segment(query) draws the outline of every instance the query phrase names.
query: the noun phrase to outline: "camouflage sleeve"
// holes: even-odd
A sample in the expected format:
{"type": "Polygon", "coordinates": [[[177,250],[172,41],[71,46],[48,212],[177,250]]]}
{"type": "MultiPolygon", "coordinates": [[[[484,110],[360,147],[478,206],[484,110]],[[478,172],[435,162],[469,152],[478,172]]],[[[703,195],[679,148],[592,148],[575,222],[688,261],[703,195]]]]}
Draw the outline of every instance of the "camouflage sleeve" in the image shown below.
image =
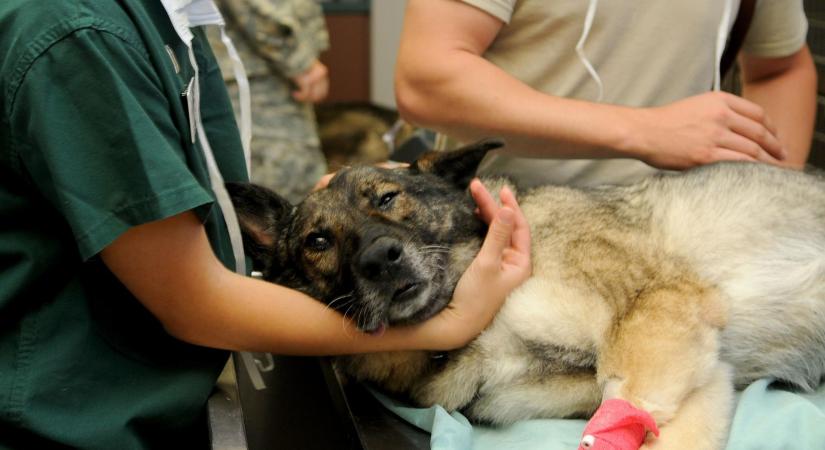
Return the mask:
{"type": "Polygon", "coordinates": [[[321,52],[329,48],[329,39],[321,7],[317,0],[220,0],[221,9],[226,17],[249,44],[256,54],[277,70],[288,77],[293,77],[306,71],[321,52]]]}

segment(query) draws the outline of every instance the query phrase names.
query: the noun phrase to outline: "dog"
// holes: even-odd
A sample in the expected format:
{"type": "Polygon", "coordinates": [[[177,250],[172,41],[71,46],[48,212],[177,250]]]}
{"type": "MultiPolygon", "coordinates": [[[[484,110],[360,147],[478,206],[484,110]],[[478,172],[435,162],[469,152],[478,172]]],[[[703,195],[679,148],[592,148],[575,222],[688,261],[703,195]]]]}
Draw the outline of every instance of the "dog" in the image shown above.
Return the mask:
{"type": "Polygon", "coordinates": [[[362,165],[383,162],[390,158],[391,147],[395,149],[412,136],[415,128],[408,124],[399,122],[399,128],[392,135],[391,142],[386,142],[387,134],[398,123],[399,115],[396,111],[366,102],[345,102],[343,103],[328,103],[316,104],[314,108],[322,150],[326,158],[328,167],[332,171],[337,171],[344,167],[358,164],[362,165]]]}
{"type": "MultiPolygon", "coordinates": [[[[348,375],[401,395],[420,406],[439,404],[448,410],[459,410],[479,423],[508,424],[522,419],[589,417],[604,399],[621,398],[650,413],[661,428],[661,435],[644,443],[652,448],[722,449],[726,441],[734,402],[734,390],[762,377],[772,377],[804,391],[819,386],[825,366],[825,177],[761,164],[737,162],[710,165],[675,174],[658,174],[632,185],[579,189],[549,185],[517,194],[531,228],[533,276],[512,292],[490,326],[465,348],[441,354],[433,352],[394,352],[340,357],[336,365],[348,375]]],[[[355,167],[338,172],[326,189],[312,193],[297,207],[255,185],[229,185],[243,231],[246,250],[265,279],[298,289],[352,318],[364,332],[426,320],[448,306],[455,285],[480,248],[487,226],[477,218],[467,187],[485,153],[502,145],[489,139],[451,152],[428,152],[407,168],[355,167]]],[[[488,187],[503,185],[507,180],[483,180],[488,187]]]]}

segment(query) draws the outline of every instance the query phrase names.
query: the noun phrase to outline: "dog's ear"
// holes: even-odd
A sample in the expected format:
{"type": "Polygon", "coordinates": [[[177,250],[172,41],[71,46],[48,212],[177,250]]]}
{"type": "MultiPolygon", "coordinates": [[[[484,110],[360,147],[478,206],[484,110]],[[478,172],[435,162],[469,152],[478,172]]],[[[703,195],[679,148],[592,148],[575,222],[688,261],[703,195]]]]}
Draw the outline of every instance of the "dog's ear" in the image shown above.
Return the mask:
{"type": "Polygon", "coordinates": [[[479,165],[486,154],[490,151],[504,146],[504,141],[497,139],[485,139],[451,151],[430,151],[423,154],[410,166],[411,173],[432,173],[453,183],[465,189],[474,176],[479,165]]]}
{"type": "Polygon", "coordinates": [[[245,252],[253,261],[253,267],[266,272],[271,268],[275,258],[279,239],[279,234],[290,216],[294,208],[289,202],[274,192],[264,187],[248,183],[227,183],[226,187],[235,209],[242,232],[245,252]]]}

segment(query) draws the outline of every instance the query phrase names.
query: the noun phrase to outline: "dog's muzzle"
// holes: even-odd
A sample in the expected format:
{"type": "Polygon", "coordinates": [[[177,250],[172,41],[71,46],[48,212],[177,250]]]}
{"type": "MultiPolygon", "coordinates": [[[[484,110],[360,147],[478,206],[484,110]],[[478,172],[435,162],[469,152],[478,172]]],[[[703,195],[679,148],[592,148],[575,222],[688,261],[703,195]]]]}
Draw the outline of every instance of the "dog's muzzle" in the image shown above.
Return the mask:
{"type": "Polygon", "coordinates": [[[358,257],[356,266],[358,270],[365,279],[372,281],[377,281],[388,282],[394,280],[398,276],[401,271],[401,262],[403,255],[403,244],[397,239],[392,237],[384,236],[376,239],[367,245],[360,253],[358,257]]]}

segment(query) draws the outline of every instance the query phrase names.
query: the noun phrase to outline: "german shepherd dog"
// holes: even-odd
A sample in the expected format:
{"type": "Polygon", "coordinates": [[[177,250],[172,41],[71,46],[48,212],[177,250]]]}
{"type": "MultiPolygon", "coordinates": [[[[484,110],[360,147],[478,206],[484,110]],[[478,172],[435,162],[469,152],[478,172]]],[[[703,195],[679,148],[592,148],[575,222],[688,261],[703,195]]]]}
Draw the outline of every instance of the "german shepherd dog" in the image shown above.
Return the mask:
{"type": "MultiPolygon", "coordinates": [[[[533,276],[511,294],[491,325],[468,346],[436,359],[428,351],[381,353],[339,358],[338,367],[357,380],[367,380],[423,406],[439,404],[481,423],[508,424],[521,419],[587,417],[607,398],[622,398],[649,412],[661,428],[661,436],[645,443],[653,448],[721,449],[726,441],[735,389],[762,377],[772,377],[806,391],[818,386],[825,371],[825,177],[758,164],[722,163],[675,174],[659,174],[629,186],[580,189],[550,185],[521,193],[518,199],[532,229],[533,276]]],[[[476,217],[467,186],[484,154],[501,143],[486,140],[453,152],[428,152],[408,168],[357,167],[340,171],[325,189],[313,193],[295,207],[271,192],[252,185],[229,186],[243,227],[246,250],[266,279],[301,290],[350,317],[365,331],[424,321],[449,305],[454,286],[479,249],[487,226],[476,217]]]]}

